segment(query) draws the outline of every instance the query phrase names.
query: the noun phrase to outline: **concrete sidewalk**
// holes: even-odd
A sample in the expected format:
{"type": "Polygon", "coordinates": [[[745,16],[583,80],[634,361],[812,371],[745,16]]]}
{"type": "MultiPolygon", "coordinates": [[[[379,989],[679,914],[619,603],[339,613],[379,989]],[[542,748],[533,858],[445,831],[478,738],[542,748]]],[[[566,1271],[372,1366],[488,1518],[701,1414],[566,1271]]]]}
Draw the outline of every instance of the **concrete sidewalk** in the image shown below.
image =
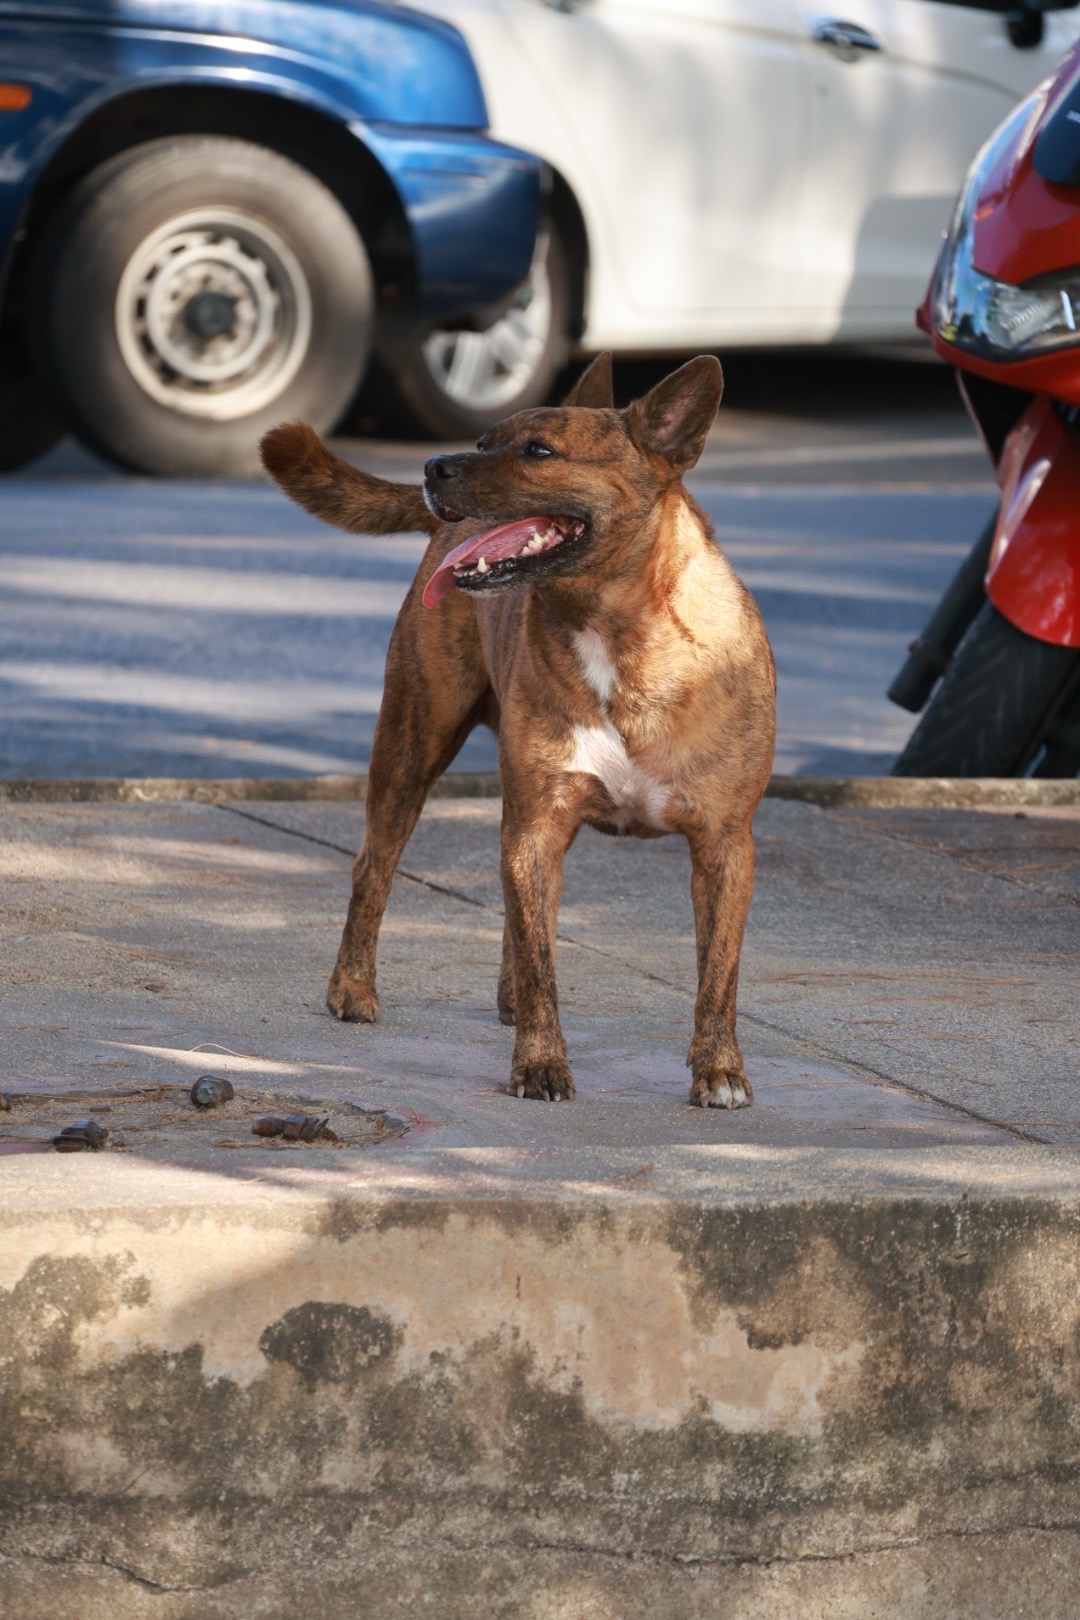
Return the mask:
{"type": "Polygon", "coordinates": [[[19,1620],[414,1615],[579,1620],[1072,1617],[1080,1576],[1080,1119],[1075,1038],[1080,906],[1080,809],[830,809],[770,799],[757,820],[758,884],[742,970],[740,1029],[756,1106],[733,1115],[685,1106],[694,978],[687,853],[675,839],[645,845],[582,834],[567,863],[559,964],[561,1004],[580,1096],[566,1108],[506,1096],[512,1035],[493,1013],[501,934],[496,801],[432,801],[402,863],[382,940],[379,1026],[340,1026],[323,1011],[362,813],[345,803],[5,804],[2,819],[4,997],[0,1196],[0,1596],[19,1620]],[[213,1130],[91,1155],[27,1151],[91,1106],[64,1093],[110,1092],[98,1117],[122,1122],[125,1091],[164,1098],[206,1071],[231,1078],[239,1093],[321,1103],[337,1120],[355,1104],[394,1126],[375,1148],[219,1147],[213,1130]]]}

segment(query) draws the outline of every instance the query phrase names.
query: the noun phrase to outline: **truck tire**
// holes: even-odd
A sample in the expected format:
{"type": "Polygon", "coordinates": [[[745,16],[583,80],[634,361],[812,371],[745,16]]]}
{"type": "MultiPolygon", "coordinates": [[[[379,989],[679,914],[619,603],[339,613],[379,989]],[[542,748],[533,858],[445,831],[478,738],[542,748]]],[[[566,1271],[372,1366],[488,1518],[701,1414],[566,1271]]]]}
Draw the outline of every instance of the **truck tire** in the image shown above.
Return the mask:
{"type": "Polygon", "coordinates": [[[270,149],[232,138],[188,135],[148,141],[105,162],[80,181],[50,222],[31,263],[28,341],[37,372],[73,431],[90,446],[125,467],[151,474],[231,476],[257,472],[259,438],[269,427],[287,418],[304,418],[322,432],[333,429],[359,385],[370,349],[374,303],[372,276],[364,245],[340,203],[310,172],[270,149]]]}
{"type": "Polygon", "coordinates": [[[566,251],[554,226],[548,223],[540,233],[530,275],[512,306],[485,333],[451,329],[395,335],[379,349],[365,393],[378,420],[404,431],[441,440],[473,440],[496,421],[519,410],[545,404],[567,357],[571,294],[570,269],[566,251]]]}
{"type": "Polygon", "coordinates": [[[33,381],[22,368],[6,358],[0,361],[0,473],[15,471],[43,455],[56,444],[63,435],[64,429],[56,414],[41,396],[33,381]]]}
{"type": "Polygon", "coordinates": [[[1014,626],[988,600],[975,617],[912,736],[893,767],[892,774],[900,776],[951,777],[1004,777],[1025,775],[1037,759],[1043,734],[1080,660],[1080,651],[1040,642],[1014,626]]]}

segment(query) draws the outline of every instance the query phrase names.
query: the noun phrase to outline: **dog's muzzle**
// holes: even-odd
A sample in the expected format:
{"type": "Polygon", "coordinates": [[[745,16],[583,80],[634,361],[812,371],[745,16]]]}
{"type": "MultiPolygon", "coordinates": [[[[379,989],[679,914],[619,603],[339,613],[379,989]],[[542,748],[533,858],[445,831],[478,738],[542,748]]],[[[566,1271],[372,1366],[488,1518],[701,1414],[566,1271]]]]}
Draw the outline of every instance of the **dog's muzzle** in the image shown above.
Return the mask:
{"type": "Polygon", "coordinates": [[[465,541],[450,551],[430,578],[423,594],[424,605],[431,608],[455,585],[466,590],[489,593],[507,589],[519,583],[526,583],[530,576],[551,571],[556,555],[585,538],[588,526],[584,519],[567,515],[544,515],[525,518],[501,524],[465,541]]]}

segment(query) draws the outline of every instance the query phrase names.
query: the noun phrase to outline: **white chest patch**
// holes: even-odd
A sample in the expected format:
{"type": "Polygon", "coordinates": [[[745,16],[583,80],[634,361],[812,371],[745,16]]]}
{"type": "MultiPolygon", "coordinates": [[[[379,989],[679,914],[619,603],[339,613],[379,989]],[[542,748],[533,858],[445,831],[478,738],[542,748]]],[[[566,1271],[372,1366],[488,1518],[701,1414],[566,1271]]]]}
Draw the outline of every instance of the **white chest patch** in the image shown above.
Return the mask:
{"type": "Polygon", "coordinates": [[[615,804],[614,823],[623,828],[636,819],[659,830],[668,830],[665,812],[672,789],[631,760],[627,754],[622,738],[610,721],[598,726],[575,726],[572,736],[573,750],[567,769],[595,776],[602,782],[615,804]]]}
{"type": "Polygon", "coordinates": [[[578,661],[586,682],[603,704],[609,702],[616,684],[616,670],[603,640],[596,630],[588,628],[575,633],[573,638],[578,661]]]}

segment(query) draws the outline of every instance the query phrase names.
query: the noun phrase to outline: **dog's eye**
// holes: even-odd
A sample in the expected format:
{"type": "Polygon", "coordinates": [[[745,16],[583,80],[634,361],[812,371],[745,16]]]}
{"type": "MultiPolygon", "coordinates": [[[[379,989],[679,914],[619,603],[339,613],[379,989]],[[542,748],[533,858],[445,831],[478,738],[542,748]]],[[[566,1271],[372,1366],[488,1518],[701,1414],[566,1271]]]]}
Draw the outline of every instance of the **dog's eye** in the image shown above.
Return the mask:
{"type": "Polygon", "coordinates": [[[539,458],[552,456],[556,454],[553,448],[539,440],[531,440],[526,443],[522,450],[522,455],[533,458],[539,458]]]}

